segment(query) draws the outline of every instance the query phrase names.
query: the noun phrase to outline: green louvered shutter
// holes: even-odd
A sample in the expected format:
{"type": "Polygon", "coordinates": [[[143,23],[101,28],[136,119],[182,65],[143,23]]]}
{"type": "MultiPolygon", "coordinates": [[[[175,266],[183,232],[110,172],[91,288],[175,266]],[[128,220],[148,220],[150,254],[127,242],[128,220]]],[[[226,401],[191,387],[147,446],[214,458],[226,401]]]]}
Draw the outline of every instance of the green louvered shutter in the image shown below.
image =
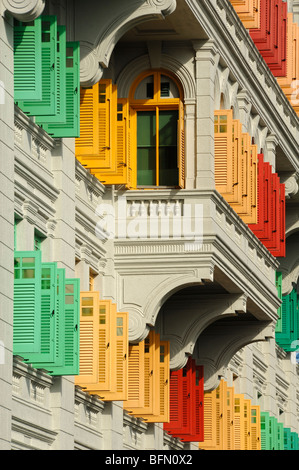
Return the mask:
{"type": "Polygon", "coordinates": [[[268,412],[261,412],[261,450],[270,450],[271,446],[270,431],[269,427],[270,419],[268,412]]]}
{"type": "Polygon", "coordinates": [[[75,138],[80,136],[80,49],[79,42],[68,42],[66,48],[66,120],[62,123],[50,123],[52,124],[45,123],[43,126],[48,133],[54,137],[59,138],[75,138]]]}
{"type": "Polygon", "coordinates": [[[63,375],[79,375],[79,338],[80,306],[80,283],[79,279],[65,279],[64,302],[64,323],[63,332],[64,338],[63,363],[61,366],[53,367],[50,374],[54,376],[63,375]]]}
{"type": "Polygon", "coordinates": [[[41,54],[41,18],[37,18],[33,23],[22,23],[16,20],[14,24],[14,98],[15,102],[26,100],[41,100],[42,96],[42,89],[41,85],[42,81],[41,54]]]}
{"type": "Polygon", "coordinates": [[[57,82],[55,91],[56,95],[56,102],[57,106],[55,115],[51,115],[39,116],[36,117],[36,123],[42,127],[46,127],[48,123],[49,124],[64,123],[66,120],[66,27],[58,25],[57,30],[57,71],[57,82]]]}
{"type": "Polygon", "coordinates": [[[284,450],[291,450],[291,432],[290,428],[284,428],[284,450]]]}
{"type": "MultiPolygon", "coordinates": [[[[54,311],[51,312],[51,357],[46,358],[44,355],[40,363],[36,361],[32,364],[35,368],[47,370],[49,374],[52,374],[57,367],[62,367],[64,364],[64,346],[65,342],[64,327],[65,323],[64,308],[65,275],[65,270],[56,268],[51,277],[51,281],[53,282],[54,294],[54,311]]],[[[46,267],[46,264],[42,265],[46,267]]],[[[46,272],[44,272],[45,276],[46,272]]]]}
{"type": "MultiPolygon", "coordinates": [[[[282,273],[280,272],[276,272],[276,286],[278,294],[279,299],[283,300],[282,299],[282,273]]],[[[276,325],[276,332],[281,332],[282,330],[282,303],[278,310],[278,319],[276,325]]]]}
{"type": "Polygon", "coordinates": [[[34,116],[56,115],[57,106],[56,98],[57,74],[57,20],[55,16],[42,16],[42,49],[41,53],[42,63],[42,97],[41,101],[23,101],[18,103],[19,107],[27,114],[34,116]]]}
{"type": "Polygon", "coordinates": [[[277,423],[277,445],[276,449],[279,450],[284,450],[284,439],[283,424],[281,423],[277,423]]]}
{"type": "Polygon", "coordinates": [[[14,261],[14,300],[13,323],[13,354],[20,356],[27,360],[31,353],[40,353],[41,335],[41,318],[40,314],[41,298],[41,252],[15,252],[14,261]]]}
{"type": "Polygon", "coordinates": [[[33,367],[47,369],[46,365],[54,361],[55,347],[55,326],[56,304],[56,289],[57,267],[56,263],[42,263],[41,274],[41,305],[40,309],[41,323],[40,346],[40,352],[36,354],[31,354],[28,361],[31,362],[33,367]]]}

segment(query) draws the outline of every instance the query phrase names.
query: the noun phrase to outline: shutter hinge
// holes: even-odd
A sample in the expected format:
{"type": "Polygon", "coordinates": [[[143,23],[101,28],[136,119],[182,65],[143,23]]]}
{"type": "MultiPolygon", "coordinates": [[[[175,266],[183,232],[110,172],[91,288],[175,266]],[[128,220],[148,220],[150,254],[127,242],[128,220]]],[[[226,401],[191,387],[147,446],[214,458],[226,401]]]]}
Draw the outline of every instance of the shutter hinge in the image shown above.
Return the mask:
{"type": "Polygon", "coordinates": [[[54,308],[51,314],[51,317],[53,317],[55,313],[55,312],[54,308]]]}

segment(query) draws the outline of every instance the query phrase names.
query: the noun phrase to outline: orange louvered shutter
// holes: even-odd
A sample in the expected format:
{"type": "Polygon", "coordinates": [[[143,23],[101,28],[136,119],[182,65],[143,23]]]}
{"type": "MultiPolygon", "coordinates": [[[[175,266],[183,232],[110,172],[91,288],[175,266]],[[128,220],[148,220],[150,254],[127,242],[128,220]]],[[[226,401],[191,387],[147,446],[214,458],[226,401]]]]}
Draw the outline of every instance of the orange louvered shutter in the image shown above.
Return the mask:
{"type": "Polygon", "coordinates": [[[128,339],[128,313],[120,312],[115,313],[116,309],[114,305],[114,316],[111,327],[112,332],[111,339],[112,356],[111,361],[112,376],[111,379],[111,387],[110,391],[104,391],[101,393],[103,401],[123,401],[128,399],[128,357],[129,353],[128,348],[129,348],[128,339]]]}
{"type": "Polygon", "coordinates": [[[243,450],[250,450],[251,445],[251,441],[250,437],[251,429],[250,423],[251,419],[251,405],[250,400],[246,399],[244,399],[244,428],[245,440],[244,438],[245,445],[245,449],[243,450]]]}
{"type": "Polygon", "coordinates": [[[232,141],[233,111],[231,110],[222,110],[218,111],[215,111],[214,122],[215,155],[215,180],[216,188],[223,196],[227,194],[232,194],[233,190],[233,175],[231,170],[232,148],[232,141]]]}
{"type": "Polygon", "coordinates": [[[251,445],[251,450],[261,450],[261,432],[260,411],[260,407],[258,406],[251,405],[251,411],[250,409],[251,419],[250,433],[251,445]]]}
{"type": "Polygon", "coordinates": [[[287,49],[286,72],[286,76],[277,78],[278,83],[283,90],[285,94],[290,96],[295,90],[291,87],[292,82],[299,79],[299,27],[297,23],[293,23],[293,13],[288,13],[287,22],[287,49]]]}
{"type": "Polygon", "coordinates": [[[227,387],[223,397],[223,406],[226,416],[226,420],[224,424],[224,437],[225,435],[224,444],[224,448],[228,450],[234,450],[234,389],[231,387],[227,387]]]}
{"type": "Polygon", "coordinates": [[[243,412],[244,406],[244,397],[241,395],[235,395],[234,400],[234,450],[244,450],[245,445],[244,444],[244,436],[245,438],[244,429],[244,422],[243,418],[244,410],[243,412]]]}
{"type": "Polygon", "coordinates": [[[97,360],[98,354],[99,335],[98,322],[98,312],[99,294],[96,292],[81,292],[80,297],[80,351],[79,376],[75,376],[75,384],[84,387],[88,384],[97,384],[98,370],[99,365],[97,360]]]}
{"type": "Polygon", "coordinates": [[[144,360],[145,354],[144,345],[144,341],[137,344],[129,344],[128,372],[128,400],[124,401],[123,405],[126,410],[131,414],[133,409],[143,407],[144,405],[144,360]]]}
{"type": "Polygon", "coordinates": [[[252,28],[256,29],[260,27],[260,0],[230,0],[235,10],[246,29],[252,28]]]}

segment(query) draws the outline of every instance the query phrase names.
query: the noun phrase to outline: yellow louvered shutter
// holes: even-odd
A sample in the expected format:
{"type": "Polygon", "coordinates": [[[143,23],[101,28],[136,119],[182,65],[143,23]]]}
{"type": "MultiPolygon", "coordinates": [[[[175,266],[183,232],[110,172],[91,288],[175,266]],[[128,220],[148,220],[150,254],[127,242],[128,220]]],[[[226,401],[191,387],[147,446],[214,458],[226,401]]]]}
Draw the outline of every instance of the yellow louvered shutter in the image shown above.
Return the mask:
{"type": "Polygon", "coordinates": [[[99,338],[98,333],[98,312],[99,294],[96,292],[81,292],[80,297],[80,353],[79,372],[79,376],[75,376],[75,384],[84,387],[88,384],[94,384],[97,382],[98,372],[98,364],[97,360],[98,352],[98,342],[99,338]]]}
{"type": "Polygon", "coordinates": [[[133,409],[143,407],[144,405],[144,353],[145,355],[144,346],[144,341],[137,344],[129,344],[128,372],[128,399],[124,401],[123,405],[126,410],[131,413],[133,409]]]}
{"type": "Polygon", "coordinates": [[[154,367],[153,374],[154,377],[153,386],[154,387],[152,401],[153,399],[153,413],[142,414],[139,416],[148,422],[169,422],[169,403],[170,381],[170,349],[169,342],[165,341],[159,341],[159,335],[155,335],[154,367]]]}
{"type": "Polygon", "coordinates": [[[99,322],[98,326],[99,330],[99,352],[98,356],[99,366],[98,387],[93,388],[101,391],[110,390],[111,384],[111,355],[112,351],[111,342],[111,316],[112,302],[108,300],[100,300],[98,310],[99,308],[99,322]]]}
{"type": "Polygon", "coordinates": [[[113,87],[111,80],[102,80],[91,88],[85,89],[81,88],[80,115],[80,138],[76,139],[75,153],[76,157],[84,167],[88,169],[99,168],[104,169],[111,168],[111,163],[114,135],[114,129],[112,125],[112,118],[115,111],[116,114],[116,87],[113,87]]]}
{"type": "Polygon", "coordinates": [[[128,399],[128,358],[129,354],[128,333],[128,314],[123,312],[116,312],[113,321],[111,339],[112,356],[111,361],[112,376],[111,383],[111,390],[106,392],[104,390],[101,394],[104,401],[123,401],[128,399]]]}
{"type": "Polygon", "coordinates": [[[80,138],[75,139],[75,153],[77,158],[83,166],[88,165],[89,163],[88,157],[92,157],[97,155],[99,151],[99,141],[98,132],[99,128],[97,107],[98,105],[98,84],[93,87],[87,88],[81,88],[80,93],[80,138]]]}
{"type": "Polygon", "coordinates": [[[130,108],[129,113],[128,135],[127,133],[128,141],[128,151],[127,155],[128,175],[128,181],[127,185],[129,189],[136,189],[137,185],[137,155],[136,151],[137,145],[137,124],[136,126],[137,115],[136,110],[130,108]]]}
{"type": "Polygon", "coordinates": [[[180,102],[179,109],[178,133],[178,163],[179,183],[179,187],[183,189],[185,188],[185,136],[184,113],[184,109],[183,104],[184,103],[180,102]]]}
{"type": "Polygon", "coordinates": [[[158,414],[159,405],[154,398],[156,398],[155,389],[157,382],[157,357],[159,345],[160,344],[159,335],[156,335],[152,329],[144,341],[144,407],[136,407],[132,410],[132,414],[137,417],[143,417],[149,415],[158,414]]]}
{"type": "Polygon", "coordinates": [[[127,99],[117,99],[116,88],[113,86],[113,97],[111,109],[112,109],[112,135],[113,141],[112,146],[110,167],[106,168],[100,164],[91,169],[91,173],[106,184],[113,185],[128,185],[128,160],[129,138],[129,105],[127,99]]]}
{"type": "Polygon", "coordinates": [[[199,448],[209,450],[217,450],[217,440],[216,432],[217,434],[216,423],[216,415],[217,411],[216,402],[216,389],[215,391],[204,394],[204,442],[199,442],[199,448]]]}
{"type": "Polygon", "coordinates": [[[99,83],[99,91],[98,114],[99,129],[98,133],[99,137],[99,153],[97,157],[96,166],[100,166],[102,168],[111,168],[111,156],[114,138],[114,129],[112,124],[115,107],[115,103],[114,99],[116,92],[116,88],[112,86],[111,80],[101,80],[99,83]]]}

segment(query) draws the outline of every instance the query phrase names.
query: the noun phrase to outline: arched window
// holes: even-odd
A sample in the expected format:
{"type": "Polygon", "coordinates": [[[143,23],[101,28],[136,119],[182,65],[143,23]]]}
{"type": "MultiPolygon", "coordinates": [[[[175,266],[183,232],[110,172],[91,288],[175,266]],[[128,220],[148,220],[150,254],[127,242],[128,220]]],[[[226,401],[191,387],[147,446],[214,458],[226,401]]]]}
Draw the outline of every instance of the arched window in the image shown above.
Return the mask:
{"type": "Polygon", "coordinates": [[[170,73],[162,71],[148,71],[139,76],[132,85],[129,97],[132,146],[132,159],[136,165],[136,184],[138,188],[165,187],[184,187],[184,123],[182,95],[181,87],[170,73]]]}

